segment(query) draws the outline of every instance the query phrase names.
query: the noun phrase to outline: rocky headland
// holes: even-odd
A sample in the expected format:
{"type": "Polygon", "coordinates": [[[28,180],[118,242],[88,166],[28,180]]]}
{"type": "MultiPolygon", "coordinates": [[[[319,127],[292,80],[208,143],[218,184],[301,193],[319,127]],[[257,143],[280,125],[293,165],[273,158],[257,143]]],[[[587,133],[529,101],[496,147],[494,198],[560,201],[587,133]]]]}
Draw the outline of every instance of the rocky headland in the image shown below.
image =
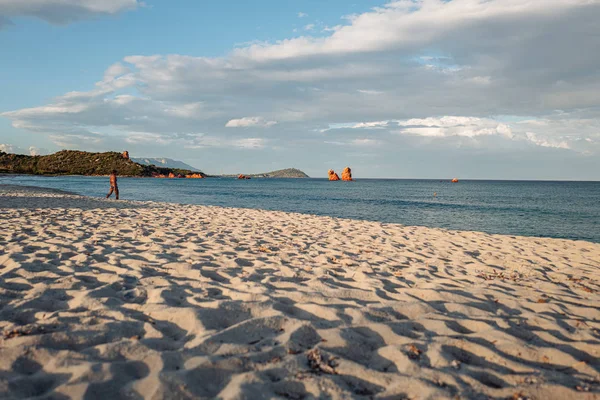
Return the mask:
{"type": "Polygon", "coordinates": [[[122,153],[114,152],[96,153],[80,151],[64,150],[50,155],[38,156],[33,156],[0,152],[0,173],[44,175],[69,175],[102,176],[108,175],[115,169],[120,176],[143,177],[160,177],[205,178],[205,173],[182,169],[164,168],[153,165],[142,165],[131,160],[127,151],[122,153]]]}

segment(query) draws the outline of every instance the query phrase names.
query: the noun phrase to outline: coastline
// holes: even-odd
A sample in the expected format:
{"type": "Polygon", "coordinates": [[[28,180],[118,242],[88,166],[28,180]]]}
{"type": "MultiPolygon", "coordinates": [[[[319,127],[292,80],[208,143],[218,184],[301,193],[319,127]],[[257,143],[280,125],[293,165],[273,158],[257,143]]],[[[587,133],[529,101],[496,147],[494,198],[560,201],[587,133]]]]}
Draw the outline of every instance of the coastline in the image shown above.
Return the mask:
{"type": "Polygon", "coordinates": [[[600,270],[600,244],[562,239],[497,235],[270,211],[134,201],[108,201],[52,190],[0,185],[0,277],[0,359],[0,397],[19,398],[37,395],[129,395],[146,398],[258,398],[271,397],[306,398],[413,398],[424,399],[522,396],[547,399],[594,398],[600,395],[600,270]]]}
{"type": "MultiPolygon", "coordinates": [[[[600,198],[600,185],[593,183],[555,183],[539,182],[535,185],[505,182],[493,183],[467,182],[463,184],[443,184],[438,181],[360,180],[351,184],[333,184],[325,179],[272,179],[256,180],[251,183],[245,181],[224,179],[175,180],[169,179],[152,180],[129,178],[121,178],[122,198],[141,201],[150,201],[283,211],[387,223],[397,223],[410,226],[440,227],[451,230],[482,232],[493,234],[588,241],[600,244],[600,226],[594,222],[600,218],[596,200],[600,198]]],[[[0,184],[4,183],[48,187],[70,191],[95,198],[103,198],[108,190],[108,179],[101,177],[44,177],[23,176],[13,179],[0,176],[0,184]]]]}
{"type": "Polygon", "coordinates": [[[59,194],[73,196],[78,196],[85,197],[87,196],[82,196],[76,193],[59,189],[41,187],[39,186],[24,185],[4,184],[0,184],[0,195],[11,195],[15,193],[27,193],[50,194],[59,194]]]}

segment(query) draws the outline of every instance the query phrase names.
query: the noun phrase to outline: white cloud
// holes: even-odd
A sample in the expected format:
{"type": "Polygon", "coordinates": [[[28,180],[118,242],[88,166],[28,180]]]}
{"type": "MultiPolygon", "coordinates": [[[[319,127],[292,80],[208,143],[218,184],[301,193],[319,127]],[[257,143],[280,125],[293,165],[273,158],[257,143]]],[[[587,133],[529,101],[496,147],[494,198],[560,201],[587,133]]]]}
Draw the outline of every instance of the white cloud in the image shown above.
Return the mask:
{"type": "Polygon", "coordinates": [[[367,146],[365,147],[377,146],[381,144],[382,143],[378,140],[367,138],[359,138],[352,140],[352,144],[356,146],[367,146]]]}
{"type": "Polygon", "coordinates": [[[489,85],[491,82],[491,77],[489,76],[475,76],[471,78],[468,78],[467,81],[469,81],[475,84],[482,85],[489,85]]]}
{"type": "Polygon", "coordinates": [[[380,129],[389,128],[392,121],[372,121],[370,122],[361,122],[343,123],[339,123],[329,124],[329,127],[318,131],[322,132],[326,132],[331,130],[348,129],[380,129]]]}
{"type": "MultiPolygon", "coordinates": [[[[521,18],[525,21],[530,17],[557,17],[566,10],[598,4],[597,0],[547,0],[543,2],[515,0],[455,0],[450,2],[441,0],[432,0],[416,2],[404,0],[390,2],[384,7],[374,9],[373,11],[349,17],[350,25],[339,27],[332,36],[325,38],[299,38],[281,41],[275,44],[255,45],[247,49],[240,50],[239,54],[260,60],[289,58],[320,54],[338,54],[362,52],[374,52],[393,47],[402,48],[426,47],[429,42],[451,40],[454,34],[467,28],[474,30],[481,30],[487,39],[492,39],[489,34],[485,34],[482,30],[488,30],[489,24],[521,18]]],[[[482,41],[481,46],[489,45],[488,41],[482,41]]],[[[471,37],[468,44],[476,43],[471,37]]]]}
{"type": "Polygon", "coordinates": [[[331,27],[327,26],[322,29],[322,32],[334,32],[342,28],[342,25],[338,25],[331,27]]]}
{"type": "Polygon", "coordinates": [[[109,143],[127,138],[134,146],[137,132],[140,145],[237,148],[258,148],[280,144],[314,149],[310,144],[359,142],[367,129],[371,140],[379,141],[382,154],[391,144],[438,143],[487,146],[494,152],[498,144],[542,151],[545,143],[566,143],[574,153],[600,152],[600,102],[597,94],[600,90],[600,54],[596,51],[600,46],[600,0],[545,1],[497,0],[429,0],[421,1],[398,1],[352,17],[323,34],[286,39],[275,42],[249,42],[221,57],[195,57],[184,55],[133,55],[117,61],[84,92],[70,92],[39,106],[2,113],[17,128],[47,135],[60,145],[86,146],[87,141],[109,143]],[[200,131],[210,134],[193,140],[188,136],[200,131]],[[160,139],[139,136],[139,132],[155,135],[160,139]],[[527,131],[535,134],[535,142],[527,137],[527,131]],[[278,129],[257,129],[276,125],[278,129]]]}
{"type": "Polygon", "coordinates": [[[299,12],[298,14],[298,18],[303,18],[308,17],[308,14],[307,14],[303,12],[299,12]]]}
{"type": "Polygon", "coordinates": [[[266,141],[265,139],[261,138],[243,138],[245,139],[240,139],[233,142],[233,146],[246,149],[260,149],[265,147],[266,141]]]}
{"type": "Polygon", "coordinates": [[[562,149],[568,149],[570,148],[566,141],[558,141],[541,138],[536,134],[532,132],[526,132],[527,139],[536,145],[544,147],[548,147],[562,149]]]}
{"type": "MultiPolygon", "coordinates": [[[[503,122],[501,118],[486,118],[459,116],[444,116],[417,119],[395,120],[330,124],[329,128],[321,130],[322,133],[338,130],[371,130],[384,129],[394,134],[440,140],[447,138],[467,138],[473,140],[484,137],[496,137],[511,141],[518,144],[527,142],[538,146],[570,150],[574,150],[583,154],[590,154],[589,148],[585,147],[587,143],[591,144],[595,143],[593,137],[600,137],[600,120],[586,120],[573,118],[567,119],[522,119],[509,123],[503,122]]],[[[330,140],[324,143],[342,145],[348,144],[361,145],[370,145],[381,144],[381,140],[373,139],[356,138],[349,142],[330,140]]],[[[470,142],[460,142],[462,147],[470,142]]],[[[471,145],[478,145],[475,141],[471,145]]]]}
{"type": "MultiPolygon", "coordinates": [[[[533,1],[517,7],[517,0],[479,2],[472,0],[457,0],[446,2],[432,0],[425,3],[414,3],[408,8],[401,1],[351,18],[349,23],[324,38],[305,37],[273,43],[251,43],[222,58],[191,57],[179,55],[131,56],[107,69],[104,79],[89,93],[74,92],[61,97],[73,111],[84,105],[85,110],[75,112],[91,116],[97,104],[89,104],[89,97],[106,100],[103,110],[115,102],[112,96],[120,90],[136,86],[141,90],[140,100],[131,105],[130,114],[139,114],[134,109],[162,108],[153,119],[169,114],[169,118],[194,116],[200,119],[215,118],[241,110],[248,115],[266,109],[273,110],[273,118],[283,124],[292,111],[307,121],[331,122],[350,116],[359,119],[389,118],[400,109],[404,117],[425,116],[431,112],[460,115],[489,115],[491,111],[501,110],[503,114],[527,113],[536,114],[550,112],[542,107],[546,97],[554,102],[571,102],[570,107],[584,107],[593,102],[600,85],[591,77],[579,83],[576,77],[567,77],[576,70],[565,66],[565,59],[585,70],[593,70],[598,60],[583,57],[598,45],[593,34],[577,37],[581,52],[570,54],[571,45],[545,47],[534,33],[538,31],[549,37],[571,25],[574,17],[585,12],[592,20],[598,1],[562,2],[551,0],[543,5],[533,1]],[[423,20],[432,22],[426,36],[404,34],[423,20]],[[517,42],[506,43],[506,36],[498,32],[522,32],[522,38],[517,42]],[[440,56],[422,55],[430,46],[448,55],[440,56]],[[374,48],[364,46],[365,36],[380,41],[374,48]],[[570,85],[550,86],[559,75],[570,85]],[[540,52],[523,64],[522,53],[540,52]],[[411,63],[418,57],[436,68],[426,69],[421,62],[411,63]],[[492,37],[486,37],[490,23],[498,29],[492,37]],[[483,35],[487,39],[484,46],[471,38],[483,35]],[[369,101],[351,94],[373,95],[369,101]],[[184,104],[204,105],[191,111],[184,104]],[[559,96],[564,88],[571,96],[559,96]],[[387,32],[380,39],[377,35],[382,29],[387,32]],[[304,96],[298,96],[298,89],[304,89],[304,96]],[[566,58],[557,54],[568,52],[566,58]],[[514,69],[519,62],[521,70],[514,69]],[[549,57],[556,62],[546,62],[549,57]]],[[[54,103],[55,109],[33,108],[33,113],[60,116],[61,104],[54,103]]],[[[8,118],[25,117],[25,113],[7,114],[8,118]]]]}
{"type": "Polygon", "coordinates": [[[357,91],[360,93],[368,95],[379,95],[385,93],[382,91],[372,90],[368,90],[358,89],[357,91]]]}
{"type": "Polygon", "coordinates": [[[128,10],[132,10],[144,4],[137,0],[76,0],[72,1],[60,0],[0,0],[0,27],[11,23],[9,18],[25,16],[38,18],[54,24],[67,24],[79,20],[91,18],[95,16],[116,14],[128,10]]]}
{"type": "Polygon", "coordinates": [[[49,134],[49,137],[56,146],[63,149],[71,149],[94,148],[94,146],[102,143],[103,137],[99,135],[95,135],[90,132],[85,132],[80,134],[74,133],[53,133],[49,134]]]}
{"type": "Polygon", "coordinates": [[[366,147],[364,148],[380,146],[382,143],[382,141],[376,139],[368,138],[357,138],[350,140],[339,140],[335,141],[327,140],[322,143],[339,146],[347,146],[366,147]]]}
{"type": "Polygon", "coordinates": [[[323,130],[323,132],[334,129],[388,129],[397,134],[405,134],[430,137],[449,137],[454,136],[473,137],[485,135],[497,135],[504,136],[509,139],[513,138],[512,129],[507,125],[492,119],[484,118],[456,116],[445,116],[441,117],[430,117],[422,119],[392,120],[351,123],[349,124],[331,124],[328,129],[323,130]]]}
{"type": "Polygon", "coordinates": [[[315,26],[315,24],[308,24],[303,27],[303,29],[306,31],[310,31],[314,30],[315,26]]]}
{"type": "Polygon", "coordinates": [[[229,128],[255,127],[270,127],[275,125],[278,123],[275,121],[270,121],[266,120],[262,117],[245,117],[240,119],[233,119],[227,122],[226,127],[229,128]]]}
{"type": "Polygon", "coordinates": [[[384,128],[388,126],[389,122],[390,121],[376,121],[374,122],[369,122],[357,123],[355,124],[350,128],[355,129],[373,129],[384,128]]]}
{"type": "Polygon", "coordinates": [[[41,155],[41,150],[34,146],[30,146],[28,150],[30,155],[33,156],[41,155]]]}
{"type": "Polygon", "coordinates": [[[189,103],[173,105],[169,105],[164,108],[164,111],[168,114],[178,117],[187,118],[193,118],[202,115],[204,109],[203,102],[192,102],[194,103],[189,103]]]}
{"type": "Polygon", "coordinates": [[[12,145],[8,144],[0,144],[0,151],[7,153],[12,153],[14,152],[14,148],[12,145]]]}
{"type": "Polygon", "coordinates": [[[129,132],[125,140],[126,142],[131,144],[144,143],[155,143],[159,145],[168,145],[174,143],[174,138],[172,137],[155,133],[145,132],[129,132]]]}
{"type": "Polygon", "coordinates": [[[113,81],[118,77],[126,74],[132,71],[129,68],[125,66],[121,63],[115,63],[106,70],[104,76],[104,82],[109,82],[113,81]]]}
{"type": "Polygon", "coordinates": [[[129,132],[126,137],[125,142],[130,144],[149,143],[158,144],[164,146],[169,145],[173,145],[178,148],[191,149],[216,148],[234,148],[255,150],[264,148],[268,141],[263,138],[231,137],[215,136],[203,134],[188,134],[170,135],[147,132],[129,132]]]}
{"type": "Polygon", "coordinates": [[[492,119],[460,116],[446,116],[439,118],[431,117],[423,119],[413,119],[398,121],[396,122],[400,128],[396,133],[433,137],[446,137],[455,136],[472,137],[487,135],[500,135],[510,139],[514,136],[510,127],[505,124],[492,119]]]}
{"type": "Polygon", "coordinates": [[[0,144],[0,150],[7,153],[20,154],[28,154],[33,156],[38,155],[44,155],[49,153],[47,149],[43,148],[39,148],[31,145],[28,149],[24,149],[20,147],[9,144],[0,144]]]}

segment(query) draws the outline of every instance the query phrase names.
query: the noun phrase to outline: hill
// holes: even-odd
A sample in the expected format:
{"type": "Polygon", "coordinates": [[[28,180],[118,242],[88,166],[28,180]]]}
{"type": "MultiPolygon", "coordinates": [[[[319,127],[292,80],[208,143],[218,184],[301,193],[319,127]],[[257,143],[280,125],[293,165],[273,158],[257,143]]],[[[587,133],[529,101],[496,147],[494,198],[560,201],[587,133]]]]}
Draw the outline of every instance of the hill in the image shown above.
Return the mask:
{"type": "Polygon", "coordinates": [[[158,167],[166,168],[181,169],[199,172],[200,170],[181,161],[167,158],[132,158],[133,161],[139,164],[144,165],[154,165],[158,167]]]}
{"type": "MultiPolygon", "coordinates": [[[[243,174],[244,176],[254,178],[309,178],[309,176],[302,171],[298,169],[294,168],[290,168],[286,169],[278,170],[265,173],[253,174],[243,174]]],[[[215,177],[238,177],[238,174],[232,175],[231,173],[226,175],[215,175],[215,177]]]]}
{"type": "Polygon", "coordinates": [[[298,169],[292,168],[278,170],[269,172],[262,174],[248,175],[252,177],[271,178],[309,178],[309,176],[302,171],[298,169]]]}
{"type": "Polygon", "coordinates": [[[122,154],[117,152],[95,153],[76,151],[64,150],[54,154],[42,156],[34,156],[4,153],[0,151],[0,173],[47,175],[109,175],[112,170],[117,170],[120,176],[147,177],[162,175],[186,175],[195,172],[187,169],[165,168],[140,164],[128,159],[124,158],[122,154]]]}

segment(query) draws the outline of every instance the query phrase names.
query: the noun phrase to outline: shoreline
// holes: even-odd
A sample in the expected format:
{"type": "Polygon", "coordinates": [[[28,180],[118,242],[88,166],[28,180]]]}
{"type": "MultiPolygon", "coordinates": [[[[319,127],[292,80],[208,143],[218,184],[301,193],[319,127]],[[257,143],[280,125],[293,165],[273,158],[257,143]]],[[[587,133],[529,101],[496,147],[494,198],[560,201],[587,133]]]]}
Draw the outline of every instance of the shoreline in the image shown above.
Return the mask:
{"type": "Polygon", "coordinates": [[[562,239],[511,236],[421,227],[264,210],[101,199],[30,188],[0,185],[0,359],[0,398],[20,398],[34,396],[131,396],[141,398],[391,398],[444,399],[486,397],[572,398],[593,399],[600,395],[600,244],[562,239]]]}
{"type": "Polygon", "coordinates": [[[1,184],[0,185],[0,194],[12,191],[18,192],[23,188],[22,192],[27,193],[37,193],[44,194],[42,193],[51,194],[60,194],[72,196],[79,196],[88,198],[92,197],[78,194],[74,192],[67,191],[59,189],[49,188],[37,186],[27,185],[1,184]]]}
{"type": "MultiPolygon", "coordinates": [[[[212,205],[204,205],[170,202],[164,202],[149,200],[129,200],[125,199],[115,200],[113,198],[107,199],[99,195],[95,197],[58,189],[26,185],[13,185],[0,183],[0,196],[2,195],[3,189],[8,187],[9,190],[17,190],[23,188],[35,192],[42,193],[47,190],[50,193],[61,194],[80,197],[84,199],[88,199],[92,201],[111,202],[123,203],[123,205],[131,204],[136,205],[152,205],[152,207],[176,206],[181,208],[188,207],[199,207],[211,209],[222,209],[237,210],[241,212],[254,210],[255,211],[279,213],[320,218],[329,218],[333,220],[379,224],[383,227],[388,226],[397,226],[403,228],[422,228],[440,232],[453,234],[468,233],[492,236],[508,237],[512,239],[540,239],[573,242],[579,242],[593,244],[600,244],[589,240],[540,236],[531,236],[483,232],[485,231],[452,229],[422,225],[407,225],[391,222],[386,222],[364,219],[359,219],[339,217],[335,217],[323,214],[315,214],[256,208],[234,207],[228,207],[212,205]]],[[[117,205],[116,208],[123,208],[117,205]]]]}
{"type": "MultiPolygon", "coordinates": [[[[407,227],[424,228],[443,232],[470,233],[494,236],[505,236],[514,239],[547,239],[563,241],[580,242],[595,244],[600,244],[600,242],[591,241],[591,240],[562,237],[555,237],[539,235],[521,235],[506,233],[493,233],[477,230],[453,229],[434,226],[420,225],[406,225],[394,222],[387,222],[370,219],[363,219],[339,217],[332,216],[325,214],[318,214],[265,209],[261,208],[241,207],[228,207],[222,206],[184,203],[170,202],[164,202],[149,200],[132,200],[122,199],[118,202],[128,202],[134,204],[152,204],[157,207],[161,205],[166,206],[191,207],[222,208],[240,210],[240,212],[250,210],[254,210],[268,212],[277,212],[302,216],[322,217],[348,221],[363,222],[385,225],[396,225],[400,227],[407,227]]],[[[43,190],[54,191],[68,195],[78,196],[96,201],[105,201],[104,195],[91,196],[63,190],[38,186],[6,184],[0,182],[0,193],[3,187],[9,187],[12,189],[24,188],[43,191],[43,190]]],[[[284,179],[297,179],[295,178],[281,178],[284,179]]],[[[320,179],[318,178],[309,178],[312,179],[320,179]]],[[[107,200],[112,201],[113,199],[107,200]]]]}

